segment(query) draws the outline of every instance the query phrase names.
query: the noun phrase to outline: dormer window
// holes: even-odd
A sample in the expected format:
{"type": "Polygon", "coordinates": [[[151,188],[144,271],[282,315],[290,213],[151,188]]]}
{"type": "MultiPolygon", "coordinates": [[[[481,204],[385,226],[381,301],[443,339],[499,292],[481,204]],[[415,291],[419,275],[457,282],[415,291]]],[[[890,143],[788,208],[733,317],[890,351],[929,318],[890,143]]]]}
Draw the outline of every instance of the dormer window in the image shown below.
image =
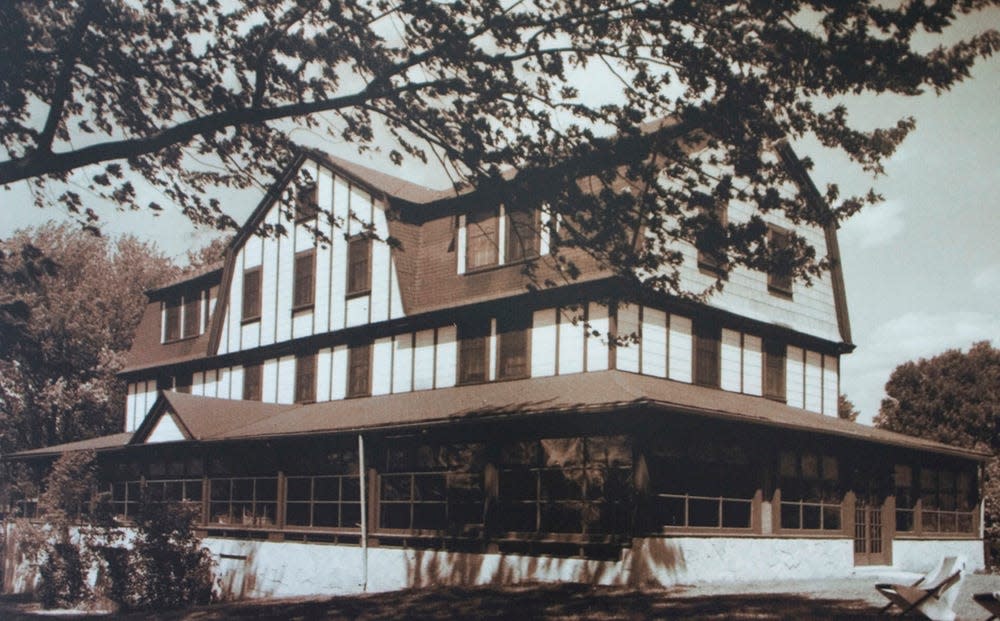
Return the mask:
{"type": "Polygon", "coordinates": [[[492,209],[471,212],[466,219],[467,240],[466,253],[466,269],[472,270],[497,264],[499,255],[498,218],[496,210],[492,209]]]}
{"type": "Polygon", "coordinates": [[[512,209],[506,212],[505,263],[512,263],[537,256],[540,238],[539,231],[539,217],[537,211],[529,209],[512,209]]]}
{"type": "Polygon", "coordinates": [[[163,303],[161,341],[165,343],[198,336],[203,332],[204,321],[203,310],[205,300],[202,291],[194,291],[183,294],[179,294],[166,299],[163,303]]]}

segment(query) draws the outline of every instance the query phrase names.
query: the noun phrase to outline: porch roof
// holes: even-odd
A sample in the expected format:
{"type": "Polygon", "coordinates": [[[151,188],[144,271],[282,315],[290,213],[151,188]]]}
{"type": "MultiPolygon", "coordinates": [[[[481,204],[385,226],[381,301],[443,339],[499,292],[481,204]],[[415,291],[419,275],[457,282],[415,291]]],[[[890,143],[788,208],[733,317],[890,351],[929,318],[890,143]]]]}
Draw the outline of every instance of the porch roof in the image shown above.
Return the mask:
{"type": "MultiPolygon", "coordinates": [[[[128,444],[142,444],[156,417],[168,411],[178,418],[190,441],[209,442],[258,439],[434,425],[473,420],[514,419],[532,415],[601,412],[640,407],[666,413],[670,412],[821,434],[985,461],[989,454],[880,429],[795,408],[768,399],[610,369],[606,371],[491,383],[301,405],[273,404],[213,398],[166,392],[128,444]]],[[[17,453],[14,457],[52,454],[91,447],[76,443],[17,453]]]]}

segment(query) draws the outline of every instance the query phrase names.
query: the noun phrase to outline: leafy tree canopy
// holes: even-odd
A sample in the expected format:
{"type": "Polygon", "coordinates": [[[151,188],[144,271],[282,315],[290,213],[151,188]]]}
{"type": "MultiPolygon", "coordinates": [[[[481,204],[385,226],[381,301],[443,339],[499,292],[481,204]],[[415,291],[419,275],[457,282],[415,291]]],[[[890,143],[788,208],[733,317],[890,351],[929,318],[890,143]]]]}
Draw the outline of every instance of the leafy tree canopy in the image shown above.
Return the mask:
{"type": "MultiPolygon", "coordinates": [[[[770,156],[776,141],[812,135],[874,174],[914,125],[911,118],[874,131],[853,128],[845,108],[829,102],[843,94],[940,92],[967,76],[974,61],[1000,49],[1000,34],[991,30],[957,44],[923,51],[913,45],[917,37],[938,35],[959,16],[997,4],[996,0],[912,0],[893,5],[875,1],[675,2],[566,1],[390,2],[382,0],[249,0],[232,4],[213,0],[129,2],[125,0],[16,1],[0,4],[0,125],[0,184],[28,180],[44,204],[47,186],[72,180],[128,208],[162,209],[157,203],[139,204],[136,178],[149,182],[193,220],[226,228],[235,224],[205,192],[217,187],[243,188],[276,176],[293,151],[288,131],[296,125],[324,141],[348,142],[399,164],[408,160],[438,162],[457,184],[491,185],[508,169],[520,170],[515,183],[504,186],[502,201],[544,200],[577,223],[558,243],[582,246],[606,264],[659,290],[678,290],[676,240],[694,241],[710,225],[694,206],[740,199],[762,214],[781,207],[796,221],[827,225],[879,197],[841,197],[835,186],[825,191],[830,207],[787,187],[791,175],[770,156]],[[641,133],[641,122],[666,117],[703,129],[679,144],[668,129],[641,133]],[[654,231],[648,244],[635,244],[639,230],[654,231]],[[594,174],[586,189],[572,182],[594,174]]],[[[769,247],[761,219],[745,223],[731,223],[712,240],[729,259],[725,266],[781,267],[808,281],[827,265],[799,236],[786,251],[769,247]]],[[[90,225],[98,218],[70,183],[58,200],[90,225]]]]}
{"type": "Polygon", "coordinates": [[[22,231],[0,244],[0,274],[4,279],[3,298],[20,312],[11,316],[0,316],[1,345],[4,355],[0,360],[0,453],[49,445],[120,431],[125,389],[114,375],[120,370],[146,303],[143,292],[177,273],[176,267],[152,246],[127,235],[116,240],[96,237],[66,224],[22,231]]]}
{"type": "Polygon", "coordinates": [[[846,394],[838,394],[838,416],[839,418],[855,422],[860,414],[851,400],[849,400],[846,394]]]}
{"type": "Polygon", "coordinates": [[[964,447],[1000,452],[1000,350],[983,341],[976,343],[966,352],[959,350],[949,350],[935,357],[904,363],[894,370],[886,385],[886,397],[881,403],[880,411],[874,421],[876,426],[907,434],[928,438],[964,447]]]}

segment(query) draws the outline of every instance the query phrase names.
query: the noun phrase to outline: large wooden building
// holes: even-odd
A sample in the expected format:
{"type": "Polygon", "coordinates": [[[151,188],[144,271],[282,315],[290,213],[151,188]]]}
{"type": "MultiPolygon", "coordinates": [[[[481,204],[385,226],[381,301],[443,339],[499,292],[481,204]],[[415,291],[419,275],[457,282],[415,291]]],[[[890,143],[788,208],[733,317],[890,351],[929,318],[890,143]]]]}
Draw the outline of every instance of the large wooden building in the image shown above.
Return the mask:
{"type": "MultiPolygon", "coordinates": [[[[542,208],[479,201],[475,193],[438,192],[338,159],[305,151],[249,217],[222,264],[152,291],[124,372],[129,387],[123,434],[19,454],[21,459],[48,459],[70,449],[95,449],[120,519],[127,521],[142,495],[157,501],[194,504],[225,588],[244,596],[344,592],[435,584],[560,580],[637,584],[849,575],[860,564],[919,569],[945,553],[963,553],[974,566],[983,566],[980,472],[983,455],[842,420],[837,417],[840,357],[852,349],[835,229],[806,228],[772,212],[765,216],[775,235],[794,229],[831,260],[832,270],[809,288],[778,275],[734,268],[723,291],[701,304],[669,297],[628,296],[614,275],[581,258],[582,276],[561,286],[532,289],[526,261],[549,271],[550,237],[559,227],[542,208]],[[320,212],[284,200],[286,186],[311,178],[320,212]],[[609,335],[636,335],[635,343],[618,345],[609,335]],[[258,236],[262,225],[285,235],[258,236]]],[[[711,285],[712,256],[685,246],[684,278],[695,287],[711,285]]],[[[751,217],[747,209],[732,203],[724,216],[735,222],[751,217]]]]}

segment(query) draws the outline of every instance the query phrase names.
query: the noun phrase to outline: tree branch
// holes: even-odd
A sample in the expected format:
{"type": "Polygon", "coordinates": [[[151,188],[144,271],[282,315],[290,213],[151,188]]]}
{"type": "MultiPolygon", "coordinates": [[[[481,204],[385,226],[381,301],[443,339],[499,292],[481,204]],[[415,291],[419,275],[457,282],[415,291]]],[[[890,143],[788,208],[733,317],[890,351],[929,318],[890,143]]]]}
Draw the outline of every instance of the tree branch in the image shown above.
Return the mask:
{"type": "Polygon", "coordinates": [[[407,84],[387,92],[381,92],[367,88],[355,94],[312,102],[305,102],[260,109],[243,108],[216,113],[184,122],[146,137],[104,143],[57,154],[35,152],[28,156],[0,162],[0,186],[40,175],[65,173],[76,168],[100,162],[149,154],[171,145],[185,143],[193,137],[203,134],[209,134],[228,128],[305,115],[357,106],[378,98],[397,95],[407,92],[461,86],[461,81],[457,79],[444,79],[407,84]]]}

